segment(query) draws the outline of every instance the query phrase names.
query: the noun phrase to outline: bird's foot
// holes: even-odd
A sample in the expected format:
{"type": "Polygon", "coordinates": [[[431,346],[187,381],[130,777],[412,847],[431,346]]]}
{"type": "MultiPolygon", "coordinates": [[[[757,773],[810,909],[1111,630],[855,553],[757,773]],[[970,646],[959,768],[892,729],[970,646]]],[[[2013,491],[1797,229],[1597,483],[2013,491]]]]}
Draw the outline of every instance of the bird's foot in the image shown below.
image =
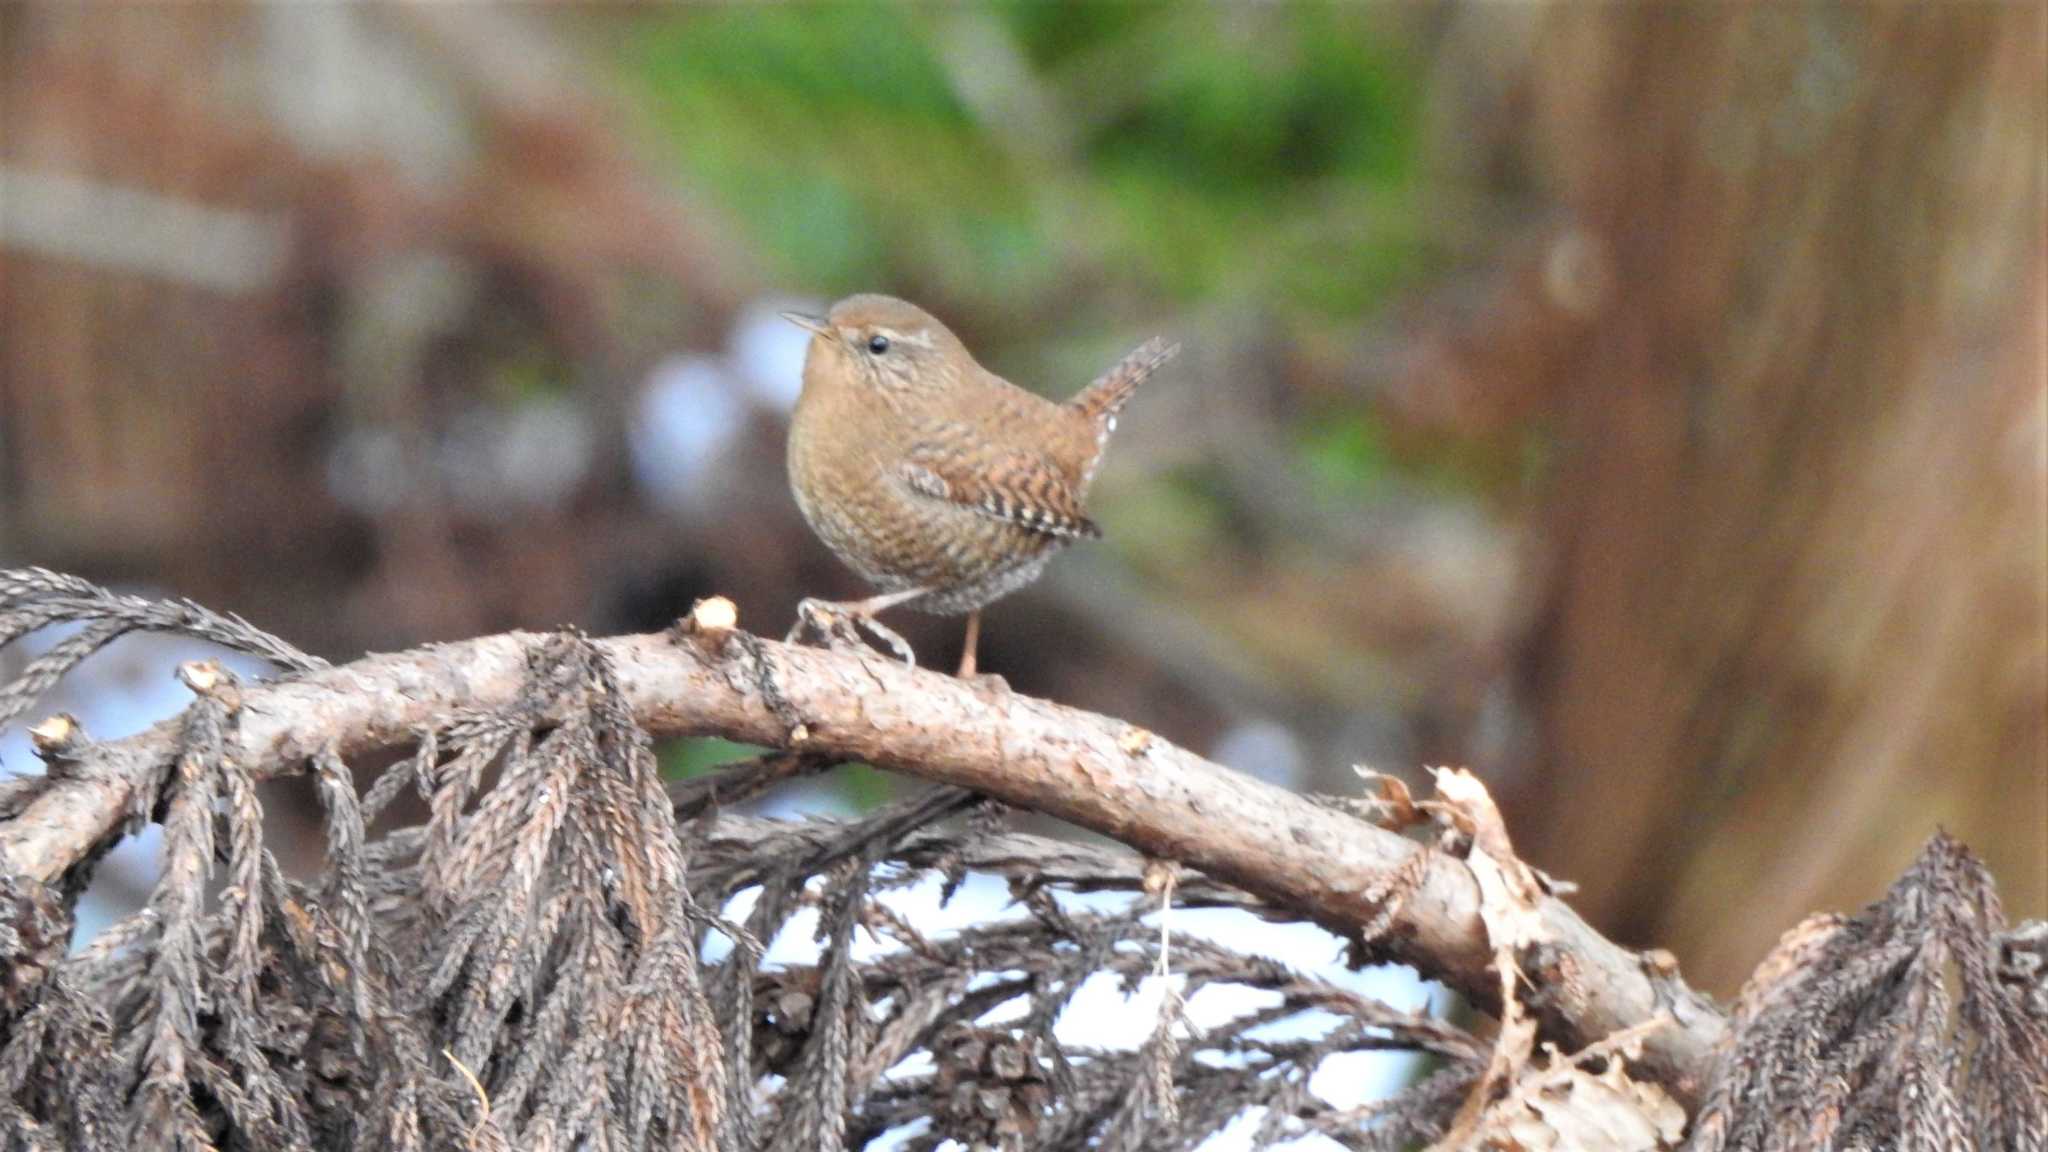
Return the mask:
{"type": "Polygon", "coordinates": [[[838,603],[806,598],[798,604],[797,620],[784,640],[789,643],[810,644],[836,650],[846,648],[867,648],[863,630],[909,666],[915,667],[915,654],[901,635],[874,619],[867,602],[838,603]]]}
{"type": "Polygon", "coordinates": [[[1005,677],[997,673],[977,672],[960,678],[975,688],[994,693],[1009,693],[1011,689],[1005,677]]]}

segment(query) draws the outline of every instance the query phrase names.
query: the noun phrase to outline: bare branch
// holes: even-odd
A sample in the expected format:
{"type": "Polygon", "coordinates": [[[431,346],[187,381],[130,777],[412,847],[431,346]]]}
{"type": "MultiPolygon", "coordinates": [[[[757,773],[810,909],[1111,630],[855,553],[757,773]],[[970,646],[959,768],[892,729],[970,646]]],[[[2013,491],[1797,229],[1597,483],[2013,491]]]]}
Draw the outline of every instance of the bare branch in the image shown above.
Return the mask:
{"type": "MultiPolygon", "coordinates": [[[[616,673],[618,695],[639,725],[654,736],[712,735],[834,759],[857,760],[987,795],[1098,831],[1155,857],[1175,860],[1353,936],[1362,925],[1385,925],[1369,946],[1376,957],[1406,963],[1487,1005],[1499,994],[1477,886],[1462,860],[1219,766],[1119,720],[898,664],[876,655],[797,648],[723,631],[618,637],[593,642],[616,673]]],[[[303,772],[320,756],[413,746],[421,731],[456,712],[504,709],[520,700],[546,637],[516,633],[367,658],[284,682],[246,687],[227,751],[257,776],[303,772]]],[[[1536,989],[1529,1006],[1560,1041],[1581,1046],[1670,1008],[1677,1022],[1646,1042],[1642,1067],[1687,1102],[1698,1097],[1725,1020],[1711,1003],[1597,934],[1559,900],[1546,896],[1538,909],[1548,943],[1519,959],[1536,989]]],[[[139,794],[173,762],[183,721],[173,720],[126,739],[95,745],[0,829],[0,870],[50,882],[86,859],[120,827],[139,794]]],[[[536,703],[536,722],[562,719],[545,699],[536,703]]]]}

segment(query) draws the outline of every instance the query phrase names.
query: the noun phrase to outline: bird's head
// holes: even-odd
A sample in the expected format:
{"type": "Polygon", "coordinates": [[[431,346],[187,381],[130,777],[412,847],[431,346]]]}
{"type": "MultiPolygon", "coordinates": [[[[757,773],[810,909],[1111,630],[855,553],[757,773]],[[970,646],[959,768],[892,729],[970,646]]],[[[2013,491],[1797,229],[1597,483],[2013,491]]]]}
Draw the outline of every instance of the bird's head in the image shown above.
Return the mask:
{"type": "Polygon", "coordinates": [[[805,387],[851,385],[868,388],[885,400],[948,389],[977,365],[956,336],[939,320],[907,301],[883,295],[863,294],[841,299],[822,317],[787,311],[781,316],[814,334],[806,358],[805,387]]]}

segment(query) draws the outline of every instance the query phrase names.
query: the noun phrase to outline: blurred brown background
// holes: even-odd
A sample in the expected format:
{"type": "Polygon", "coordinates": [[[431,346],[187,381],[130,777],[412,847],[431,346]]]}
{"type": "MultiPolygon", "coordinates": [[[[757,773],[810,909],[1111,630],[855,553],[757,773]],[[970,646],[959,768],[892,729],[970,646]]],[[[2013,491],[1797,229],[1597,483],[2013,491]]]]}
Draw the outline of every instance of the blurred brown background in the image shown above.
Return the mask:
{"type": "MultiPolygon", "coordinates": [[[[216,5],[180,7],[0,6],[0,558],[200,598],[333,657],[512,627],[655,628],[713,590],[738,599],[744,624],[779,634],[799,597],[859,591],[795,516],[779,445],[803,345],[775,309],[866,289],[908,295],[947,319],[993,369],[1062,396],[1154,331],[1189,348],[1132,406],[1096,491],[1109,542],[1071,555],[989,618],[983,660],[1019,688],[1125,716],[1225,761],[1300,788],[1353,792],[1352,763],[1413,775],[1422,764],[1471,763],[1494,784],[1529,855],[1582,887],[1583,910],[1626,940],[1674,948],[1691,974],[1723,992],[1803,913],[1872,899],[1940,824],[1987,856],[2017,914],[2048,913],[2048,249],[2042,5],[812,7],[668,9],[216,5]]],[[[929,662],[950,660],[958,624],[903,619],[929,662]]],[[[679,771],[716,751],[673,748],[679,771]]]]}

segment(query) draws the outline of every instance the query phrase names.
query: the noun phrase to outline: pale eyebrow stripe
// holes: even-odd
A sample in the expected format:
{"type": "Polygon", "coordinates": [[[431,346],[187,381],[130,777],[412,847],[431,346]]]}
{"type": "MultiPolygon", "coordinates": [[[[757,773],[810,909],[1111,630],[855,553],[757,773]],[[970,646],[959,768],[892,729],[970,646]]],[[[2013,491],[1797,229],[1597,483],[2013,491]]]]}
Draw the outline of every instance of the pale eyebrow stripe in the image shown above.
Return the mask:
{"type": "Polygon", "coordinates": [[[920,329],[914,332],[906,333],[898,332],[892,329],[878,327],[875,331],[886,336],[892,340],[916,345],[928,349],[934,345],[929,331],[925,329],[920,329]]]}

